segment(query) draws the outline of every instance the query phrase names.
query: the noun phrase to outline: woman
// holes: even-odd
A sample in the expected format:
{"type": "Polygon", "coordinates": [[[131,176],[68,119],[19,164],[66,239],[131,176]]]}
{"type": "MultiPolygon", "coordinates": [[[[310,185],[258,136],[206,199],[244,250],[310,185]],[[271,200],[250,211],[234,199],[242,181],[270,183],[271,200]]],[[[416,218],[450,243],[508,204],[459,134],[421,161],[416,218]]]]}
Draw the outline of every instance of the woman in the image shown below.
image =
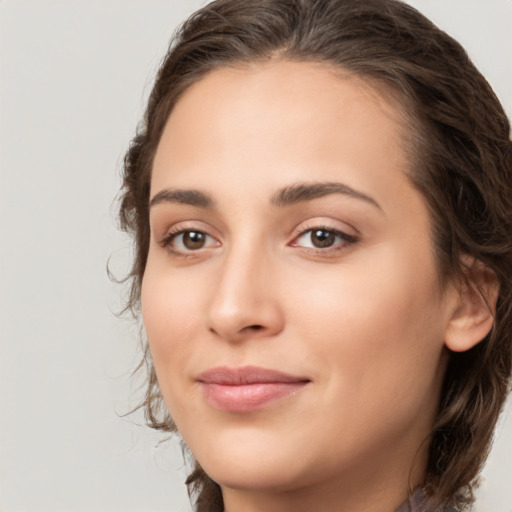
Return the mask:
{"type": "Polygon", "coordinates": [[[130,306],[141,309],[148,340],[149,383],[144,404],[151,427],[181,434],[196,463],[187,481],[199,511],[324,511],[461,510],[472,502],[472,488],[484,461],[511,375],[512,157],[509,122],[490,87],[458,44],[410,7],[392,0],[218,0],[192,15],[175,38],[157,76],[142,125],[126,156],[120,216],[123,228],[134,235],[136,250],[130,306]]]}

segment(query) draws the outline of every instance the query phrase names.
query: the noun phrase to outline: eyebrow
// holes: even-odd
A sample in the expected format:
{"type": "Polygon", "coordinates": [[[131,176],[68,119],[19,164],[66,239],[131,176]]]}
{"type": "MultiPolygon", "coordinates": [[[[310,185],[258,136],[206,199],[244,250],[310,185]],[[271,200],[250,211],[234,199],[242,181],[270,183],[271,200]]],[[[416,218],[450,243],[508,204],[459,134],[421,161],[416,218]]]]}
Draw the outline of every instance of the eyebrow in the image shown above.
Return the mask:
{"type": "Polygon", "coordinates": [[[356,190],[349,186],[338,182],[324,182],[320,183],[311,183],[297,184],[283,188],[274,195],[271,201],[272,205],[280,207],[284,207],[311,200],[332,194],[340,194],[366,202],[383,211],[379,203],[373,198],[366,194],[356,190]]]}
{"type": "Polygon", "coordinates": [[[208,195],[198,190],[190,189],[166,189],[157,193],[151,200],[149,204],[150,208],[159,204],[168,203],[174,203],[185,204],[207,209],[214,209],[215,204],[212,198],[208,195]]]}
{"type": "MultiPolygon", "coordinates": [[[[301,183],[288,186],[281,189],[271,197],[271,205],[279,207],[285,207],[308,201],[332,194],[340,194],[360,200],[370,204],[383,211],[381,206],[375,199],[368,195],[356,190],[349,186],[338,182],[324,182],[320,183],[301,183]]],[[[172,203],[185,204],[206,209],[211,209],[215,208],[215,202],[211,196],[199,190],[193,189],[165,189],[154,195],[149,204],[150,207],[165,203],[172,203]]]]}

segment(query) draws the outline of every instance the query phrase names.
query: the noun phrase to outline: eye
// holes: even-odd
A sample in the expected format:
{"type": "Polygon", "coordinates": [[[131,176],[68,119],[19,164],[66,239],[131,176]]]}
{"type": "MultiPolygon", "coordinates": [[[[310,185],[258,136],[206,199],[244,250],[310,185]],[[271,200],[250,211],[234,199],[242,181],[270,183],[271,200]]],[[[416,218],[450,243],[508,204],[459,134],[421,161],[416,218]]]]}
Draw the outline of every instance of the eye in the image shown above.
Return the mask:
{"type": "Polygon", "coordinates": [[[203,231],[195,230],[182,230],[175,233],[170,233],[164,240],[162,244],[163,246],[176,253],[186,253],[196,251],[207,248],[217,246],[218,242],[212,237],[203,231]]]}
{"type": "Polygon", "coordinates": [[[330,228],[319,227],[306,230],[295,239],[292,245],[295,246],[318,250],[333,248],[339,248],[355,242],[355,238],[340,231],[330,228]]]}

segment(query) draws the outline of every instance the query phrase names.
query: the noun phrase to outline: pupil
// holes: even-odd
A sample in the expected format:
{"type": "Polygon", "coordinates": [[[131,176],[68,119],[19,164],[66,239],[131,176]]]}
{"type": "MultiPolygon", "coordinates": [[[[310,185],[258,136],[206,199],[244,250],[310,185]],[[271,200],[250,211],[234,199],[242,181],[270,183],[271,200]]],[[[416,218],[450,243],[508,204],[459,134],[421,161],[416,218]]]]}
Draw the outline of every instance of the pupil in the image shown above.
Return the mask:
{"type": "Polygon", "coordinates": [[[335,240],[335,236],[332,232],[324,230],[316,230],[312,232],[311,239],[314,246],[317,247],[322,248],[331,246],[335,240]]]}
{"type": "Polygon", "coordinates": [[[187,249],[198,249],[203,247],[205,242],[205,238],[204,233],[191,231],[184,233],[183,238],[183,243],[187,249]]]}

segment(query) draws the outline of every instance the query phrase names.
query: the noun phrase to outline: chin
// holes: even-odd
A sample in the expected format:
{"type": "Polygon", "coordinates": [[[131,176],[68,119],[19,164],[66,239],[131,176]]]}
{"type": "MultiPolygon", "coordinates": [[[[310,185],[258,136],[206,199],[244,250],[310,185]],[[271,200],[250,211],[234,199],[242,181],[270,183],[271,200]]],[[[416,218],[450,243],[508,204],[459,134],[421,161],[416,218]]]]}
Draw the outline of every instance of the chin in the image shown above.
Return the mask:
{"type": "Polygon", "coordinates": [[[288,447],[281,439],[268,440],[267,436],[256,433],[245,435],[239,433],[232,436],[221,435],[211,444],[204,442],[200,446],[196,446],[192,443],[191,450],[201,466],[210,477],[222,487],[226,487],[234,489],[261,490],[291,490],[302,480],[296,445],[288,447]]]}
{"type": "Polygon", "coordinates": [[[253,457],[251,463],[247,462],[243,462],[225,461],[223,465],[217,464],[206,464],[203,468],[210,477],[223,488],[251,491],[281,492],[294,490],[299,487],[303,487],[307,482],[302,482],[300,476],[291,471],[292,463],[282,464],[274,460],[271,464],[264,461],[255,461],[253,457]]]}

